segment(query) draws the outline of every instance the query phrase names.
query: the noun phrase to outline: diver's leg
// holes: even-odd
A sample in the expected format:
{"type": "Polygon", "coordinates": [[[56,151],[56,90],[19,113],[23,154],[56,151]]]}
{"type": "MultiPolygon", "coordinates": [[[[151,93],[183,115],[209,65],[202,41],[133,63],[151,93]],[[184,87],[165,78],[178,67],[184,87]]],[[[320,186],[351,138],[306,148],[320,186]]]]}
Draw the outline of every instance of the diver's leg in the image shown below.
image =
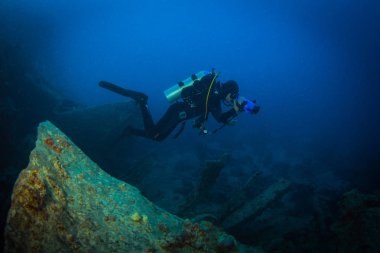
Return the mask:
{"type": "Polygon", "coordinates": [[[154,124],[153,119],[147,104],[141,104],[141,103],[139,104],[143,119],[144,127],[145,131],[147,132],[151,131],[154,127],[154,124]]]}
{"type": "Polygon", "coordinates": [[[140,108],[142,115],[144,127],[144,129],[140,129],[134,128],[131,126],[127,126],[124,131],[123,130],[122,137],[124,137],[130,135],[130,134],[144,137],[149,138],[149,133],[152,132],[153,128],[154,128],[154,124],[152,116],[148,108],[147,104],[145,104],[139,103],[140,108]]]}
{"type": "Polygon", "coordinates": [[[180,103],[176,103],[171,105],[156,125],[154,124],[149,111],[146,107],[140,106],[143,113],[144,123],[145,129],[143,130],[137,129],[130,127],[127,128],[128,133],[131,134],[155,140],[160,142],[167,138],[167,137],[176,127],[180,122],[184,120],[180,117],[185,115],[180,113],[183,112],[182,104],[181,106],[180,103]]]}
{"type": "Polygon", "coordinates": [[[129,97],[135,100],[139,104],[142,114],[144,126],[144,130],[134,128],[130,126],[127,126],[120,137],[124,137],[130,134],[146,137],[149,132],[153,129],[154,123],[150,112],[147,105],[148,96],[143,93],[131,90],[125,89],[114,84],[104,81],[100,81],[99,86],[124,96],[129,97]]]}
{"type": "Polygon", "coordinates": [[[176,103],[172,105],[171,105],[166,112],[153,128],[151,132],[148,133],[150,137],[151,138],[158,141],[162,141],[168,137],[173,131],[177,126],[179,123],[187,119],[191,116],[189,112],[187,112],[187,107],[185,103],[176,103]]]}
{"type": "Polygon", "coordinates": [[[167,138],[177,126],[181,122],[192,117],[191,113],[192,114],[184,103],[176,103],[171,105],[162,117],[157,124],[154,124],[151,114],[146,105],[139,104],[143,115],[144,126],[144,130],[134,128],[130,126],[126,128],[125,133],[131,134],[147,138],[161,142],[167,138]]]}

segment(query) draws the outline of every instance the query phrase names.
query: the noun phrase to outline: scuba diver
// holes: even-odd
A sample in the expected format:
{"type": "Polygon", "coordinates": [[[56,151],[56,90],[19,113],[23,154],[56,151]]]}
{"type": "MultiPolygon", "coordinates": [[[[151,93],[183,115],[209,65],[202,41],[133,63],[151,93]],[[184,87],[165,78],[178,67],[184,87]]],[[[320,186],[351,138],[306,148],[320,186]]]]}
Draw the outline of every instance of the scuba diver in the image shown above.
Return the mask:
{"type": "Polygon", "coordinates": [[[105,81],[100,81],[99,86],[124,96],[132,98],[139,106],[141,110],[144,125],[144,129],[137,129],[129,126],[125,129],[124,134],[130,134],[140,136],[161,142],[169,136],[180,123],[182,123],[180,129],[174,138],[178,137],[185,127],[185,122],[190,119],[195,119],[193,123],[193,127],[199,129],[199,133],[205,135],[210,134],[204,125],[208,118],[208,114],[211,113],[217,122],[223,125],[211,132],[214,133],[225,126],[233,124],[234,119],[241,112],[248,112],[252,114],[257,114],[260,108],[255,101],[251,101],[243,97],[239,96],[239,87],[236,81],[230,80],[223,83],[215,80],[220,73],[215,73],[214,68],[211,72],[207,71],[201,71],[182,81],[165,91],[166,99],[172,103],[159,121],[155,125],[148,107],[148,96],[143,93],[126,89],[105,81]],[[233,108],[225,112],[222,112],[222,103],[233,108]]]}

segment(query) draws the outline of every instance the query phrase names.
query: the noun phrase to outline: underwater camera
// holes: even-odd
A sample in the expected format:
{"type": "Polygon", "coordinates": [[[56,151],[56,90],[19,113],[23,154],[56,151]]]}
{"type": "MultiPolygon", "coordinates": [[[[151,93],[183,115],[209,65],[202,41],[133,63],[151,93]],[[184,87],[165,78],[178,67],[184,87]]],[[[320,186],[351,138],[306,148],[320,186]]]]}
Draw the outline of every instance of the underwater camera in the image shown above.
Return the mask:
{"type": "Polygon", "coordinates": [[[256,101],[254,100],[252,101],[244,97],[240,96],[235,100],[237,105],[242,113],[243,111],[248,112],[254,114],[258,113],[260,109],[260,106],[256,105],[256,101]]]}

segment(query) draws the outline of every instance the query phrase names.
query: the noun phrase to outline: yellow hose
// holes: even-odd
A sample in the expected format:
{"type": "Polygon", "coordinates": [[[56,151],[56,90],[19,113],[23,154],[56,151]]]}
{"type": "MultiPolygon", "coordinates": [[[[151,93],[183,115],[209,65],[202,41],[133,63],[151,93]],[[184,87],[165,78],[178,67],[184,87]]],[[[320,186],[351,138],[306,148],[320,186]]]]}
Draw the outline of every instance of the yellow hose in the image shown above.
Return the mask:
{"type": "Polygon", "coordinates": [[[206,96],[205,111],[204,117],[205,121],[207,119],[208,109],[208,102],[210,93],[213,85],[216,78],[220,73],[221,72],[219,72],[215,74],[214,78],[213,78],[208,90],[207,97],[206,96]]]}

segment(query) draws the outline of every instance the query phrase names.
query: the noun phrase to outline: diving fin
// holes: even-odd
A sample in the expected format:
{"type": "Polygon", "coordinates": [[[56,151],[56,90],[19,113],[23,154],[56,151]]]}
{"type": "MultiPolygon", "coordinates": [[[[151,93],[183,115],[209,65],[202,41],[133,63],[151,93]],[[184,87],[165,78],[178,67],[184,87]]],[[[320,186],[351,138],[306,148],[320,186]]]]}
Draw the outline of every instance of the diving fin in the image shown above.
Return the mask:
{"type": "Polygon", "coordinates": [[[99,84],[100,87],[104,88],[119,94],[123,96],[129,97],[133,99],[138,103],[143,105],[147,104],[148,96],[143,93],[131,90],[125,89],[121,87],[114,84],[110,83],[106,81],[100,81],[99,84]]]}

